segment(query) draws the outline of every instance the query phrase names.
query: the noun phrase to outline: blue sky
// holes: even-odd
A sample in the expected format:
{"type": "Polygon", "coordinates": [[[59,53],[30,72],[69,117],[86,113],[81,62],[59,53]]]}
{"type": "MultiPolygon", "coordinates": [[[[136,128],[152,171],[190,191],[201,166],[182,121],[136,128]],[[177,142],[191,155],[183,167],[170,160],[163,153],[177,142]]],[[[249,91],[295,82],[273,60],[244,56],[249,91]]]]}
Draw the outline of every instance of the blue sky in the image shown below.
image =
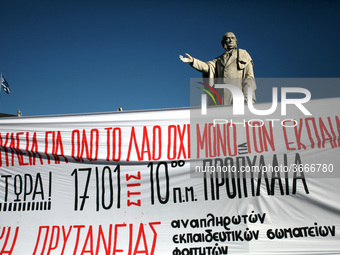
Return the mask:
{"type": "MultiPolygon", "coordinates": [[[[21,109],[23,116],[115,111],[119,106],[126,110],[133,110],[186,107],[190,104],[189,87],[191,78],[198,78],[201,74],[178,60],[178,55],[188,52],[193,56],[205,61],[211,60],[224,52],[220,42],[224,32],[232,31],[236,34],[239,48],[247,49],[254,61],[255,77],[288,78],[306,77],[313,78],[331,78],[340,77],[339,60],[340,22],[339,13],[340,5],[338,1],[191,1],[91,1],[87,0],[77,1],[27,1],[17,0],[7,1],[1,0],[0,31],[0,70],[12,88],[10,97],[2,91],[0,97],[0,113],[16,114],[16,109],[21,109]]],[[[335,86],[327,89],[321,86],[315,86],[312,91],[312,98],[323,96],[340,96],[340,87],[335,86]]],[[[259,86],[257,92],[258,102],[270,101],[268,89],[259,86]]]]}

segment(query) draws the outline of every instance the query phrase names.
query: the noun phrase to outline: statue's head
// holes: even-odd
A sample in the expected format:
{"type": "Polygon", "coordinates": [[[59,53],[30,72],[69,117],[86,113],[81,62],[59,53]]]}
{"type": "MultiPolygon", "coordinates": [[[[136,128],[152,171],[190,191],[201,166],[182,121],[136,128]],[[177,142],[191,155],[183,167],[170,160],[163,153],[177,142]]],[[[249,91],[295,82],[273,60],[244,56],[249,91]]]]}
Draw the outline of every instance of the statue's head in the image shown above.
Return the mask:
{"type": "Polygon", "coordinates": [[[235,34],[231,32],[227,32],[223,37],[221,43],[223,48],[226,50],[236,49],[237,47],[237,40],[235,34]]]}

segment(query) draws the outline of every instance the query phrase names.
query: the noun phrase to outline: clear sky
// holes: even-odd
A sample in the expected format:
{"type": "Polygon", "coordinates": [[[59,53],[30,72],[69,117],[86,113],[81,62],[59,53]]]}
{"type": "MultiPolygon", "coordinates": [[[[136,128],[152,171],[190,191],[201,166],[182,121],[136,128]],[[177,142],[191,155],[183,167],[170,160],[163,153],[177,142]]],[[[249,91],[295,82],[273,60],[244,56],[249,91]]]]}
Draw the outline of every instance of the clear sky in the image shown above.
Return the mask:
{"type": "MultiPolygon", "coordinates": [[[[224,53],[220,43],[224,33],[231,31],[236,34],[239,48],[246,49],[254,59],[254,71],[256,77],[294,78],[299,77],[322,78],[331,77],[340,77],[340,51],[339,47],[340,35],[340,1],[230,1],[226,0],[220,1],[176,1],[118,1],[88,0],[74,1],[70,0],[46,1],[0,0],[0,69],[11,87],[10,97],[2,91],[0,97],[0,113],[16,114],[16,109],[21,109],[23,116],[99,112],[116,111],[118,107],[128,110],[135,110],[184,107],[190,106],[189,93],[190,78],[199,78],[201,74],[178,59],[179,54],[188,53],[206,62],[224,53]]],[[[267,90],[259,86],[257,92],[258,102],[269,101],[267,90]]],[[[312,93],[312,99],[325,94],[325,88],[317,85],[312,93]]],[[[340,96],[340,85],[327,90],[328,96],[340,96]]]]}

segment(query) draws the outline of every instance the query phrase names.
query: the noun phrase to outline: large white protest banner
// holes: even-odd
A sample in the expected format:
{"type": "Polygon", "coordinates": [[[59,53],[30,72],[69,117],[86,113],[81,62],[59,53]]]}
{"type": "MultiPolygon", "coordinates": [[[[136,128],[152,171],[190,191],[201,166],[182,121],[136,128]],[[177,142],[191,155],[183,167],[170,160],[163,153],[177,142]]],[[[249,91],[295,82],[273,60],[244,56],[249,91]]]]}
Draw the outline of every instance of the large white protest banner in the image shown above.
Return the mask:
{"type": "MultiPolygon", "coordinates": [[[[255,117],[246,111],[244,115],[232,118],[232,107],[223,106],[206,109],[210,119],[201,118],[201,108],[195,108],[34,117],[0,119],[0,254],[101,254],[148,255],[193,254],[340,254],[340,203],[339,199],[340,145],[340,98],[309,101],[305,106],[312,115],[308,117],[292,106],[286,116],[274,113],[263,118],[255,117]]],[[[258,108],[269,109],[269,104],[256,104],[258,108]]]]}

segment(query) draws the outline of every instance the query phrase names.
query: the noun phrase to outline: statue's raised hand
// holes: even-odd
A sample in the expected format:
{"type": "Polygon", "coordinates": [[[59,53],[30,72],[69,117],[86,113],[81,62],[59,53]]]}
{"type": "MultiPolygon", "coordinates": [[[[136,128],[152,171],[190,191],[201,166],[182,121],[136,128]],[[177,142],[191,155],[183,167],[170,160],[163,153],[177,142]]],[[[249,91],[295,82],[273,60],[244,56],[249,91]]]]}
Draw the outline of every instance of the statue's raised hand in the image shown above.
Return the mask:
{"type": "Polygon", "coordinates": [[[183,62],[188,63],[192,63],[194,59],[194,58],[189,55],[190,54],[185,53],[185,55],[188,57],[184,57],[181,55],[179,55],[180,60],[183,62]]]}

